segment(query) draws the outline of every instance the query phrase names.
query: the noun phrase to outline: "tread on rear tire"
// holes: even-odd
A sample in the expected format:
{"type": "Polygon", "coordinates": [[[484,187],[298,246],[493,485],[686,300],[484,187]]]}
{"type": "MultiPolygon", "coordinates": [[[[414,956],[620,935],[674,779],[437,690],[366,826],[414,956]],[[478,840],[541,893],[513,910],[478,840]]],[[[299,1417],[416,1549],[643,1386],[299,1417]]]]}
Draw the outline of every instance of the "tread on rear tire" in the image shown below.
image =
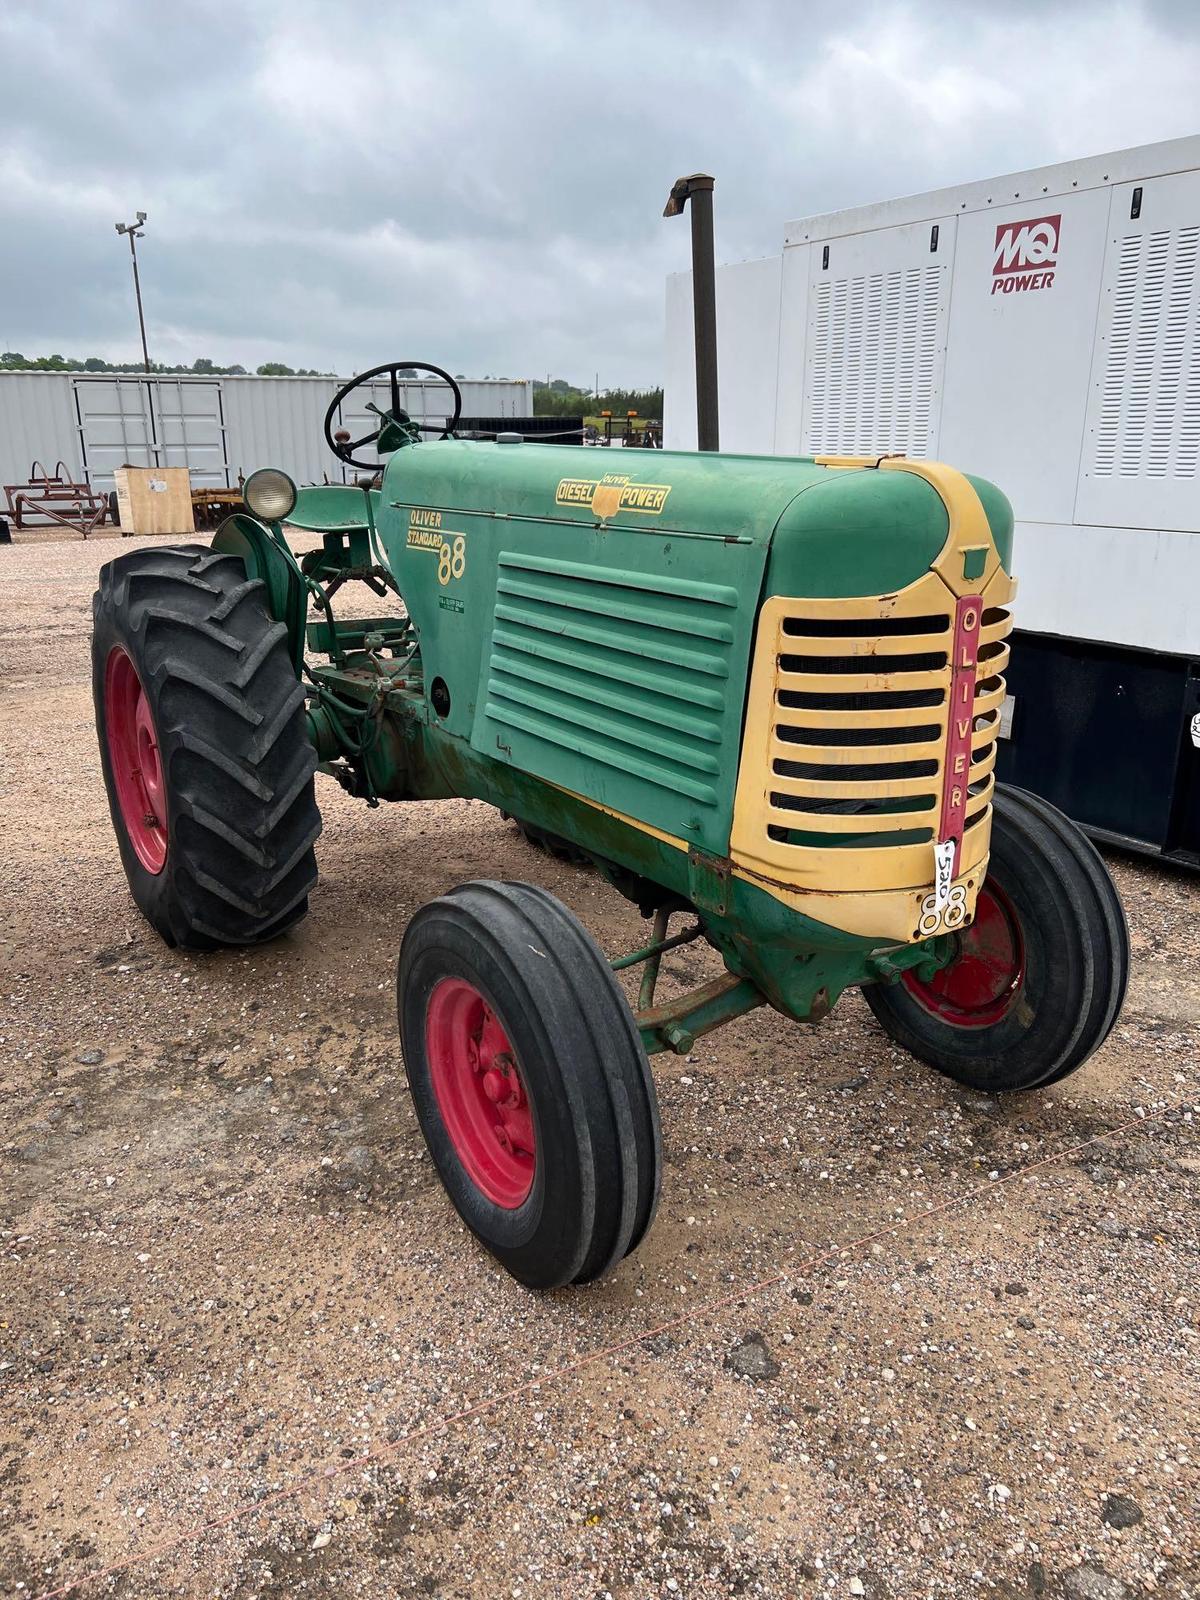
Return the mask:
{"type": "Polygon", "coordinates": [[[321,825],[313,788],[316,754],[307,736],[303,691],[290,662],[284,625],[270,617],[263,583],[248,579],[241,559],[196,546],[144,549],[119,557],[102,568],[93,606],[93,688],[101,759],[113,822],[134,902],[169,945],[196,950],[257,943],[281,934],[304,915],[317,874],[314,846],[321,825]],[[165,857],[156,871],[140,857],[121,798],[118,734],[109,730],[106,684],[112,660],[127,656],[152,719],[164,791],[165,857]]]}
{"type": "Polygon", "coordinates": [[[1129,978],[1129,939],[1123,908],[1107,868],[1092,844],[1070,820],[1042,798],[1011,786],[996,787],[990,860],[973,927],[964,931],[958,955],[927,984],[911,973],[895,985],[873,984],[862,990],[871,1010],[889,1035],[920,1059],[963,1084],[989,1093],[1049,1086],[1080,1067],[1105,1041],[1119,1014],[1129,978]],[[982,960],[991,959],[999,975],[992,988],[972,976],[966,964],[982,960]],[[1011,982],[1004,984],[1000,951],[1011,952],[1011,982]],[[987,918],[993,919],[990,949],[983,945],[987,918]]]}

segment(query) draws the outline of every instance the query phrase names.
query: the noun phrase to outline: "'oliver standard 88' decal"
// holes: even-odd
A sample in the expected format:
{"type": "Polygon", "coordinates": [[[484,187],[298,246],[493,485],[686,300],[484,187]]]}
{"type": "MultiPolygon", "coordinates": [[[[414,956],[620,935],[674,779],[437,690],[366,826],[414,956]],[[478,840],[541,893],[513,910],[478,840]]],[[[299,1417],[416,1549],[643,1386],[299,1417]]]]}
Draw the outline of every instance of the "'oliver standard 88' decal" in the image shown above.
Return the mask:
{"type": "Polygon", "coordinates": [[[412,508],[410,513],[406,544],[408,548],[428,551],[438,557],[437,575],[439,584],[446,586],[451,580],[463,577],[466,564],[466,543],[464,534],[442,531],[442,511],[423,508],[412,508]]]}

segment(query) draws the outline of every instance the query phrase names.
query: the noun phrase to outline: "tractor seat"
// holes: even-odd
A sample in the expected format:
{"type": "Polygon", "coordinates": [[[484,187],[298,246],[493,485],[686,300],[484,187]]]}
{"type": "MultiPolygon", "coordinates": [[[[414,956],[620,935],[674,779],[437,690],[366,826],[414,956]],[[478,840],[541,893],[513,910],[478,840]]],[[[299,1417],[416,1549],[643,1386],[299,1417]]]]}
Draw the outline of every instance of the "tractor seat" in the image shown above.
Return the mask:
{"type": "Polygon", "coordinates": [[[371,497],[371,516],[377,521],[380,502],[379,490],[366,490],[350,485],[314,485],[298,488],[295,508],[286,520],[288,526],[312,532],[349,532],[368,529],[369,525],[366,506],[366,495],[371,497]]]}

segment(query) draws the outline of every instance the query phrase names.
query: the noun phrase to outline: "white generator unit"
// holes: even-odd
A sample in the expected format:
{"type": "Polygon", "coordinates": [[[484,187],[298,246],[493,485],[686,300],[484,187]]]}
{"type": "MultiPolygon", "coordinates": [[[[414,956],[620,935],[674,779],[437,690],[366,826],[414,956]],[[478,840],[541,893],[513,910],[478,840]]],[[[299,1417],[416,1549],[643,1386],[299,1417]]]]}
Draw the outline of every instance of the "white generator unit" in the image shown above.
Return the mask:
{"type": "MultiPolygon", "coordinates": [[[[996,481],[1013,503],[1016,521],[1017,620],[1000,778],[1040,792],[1097,836],[1200,866],[1200,137],[1192,137],[789,223],[780,256],[719,268],[716,276],[721,449],[774,454],[904,454],[941,459],[996,481]]],[[[695,448],[695,391],[690,273],[668,279],[664,442],[668,448],[695,448]]]]}

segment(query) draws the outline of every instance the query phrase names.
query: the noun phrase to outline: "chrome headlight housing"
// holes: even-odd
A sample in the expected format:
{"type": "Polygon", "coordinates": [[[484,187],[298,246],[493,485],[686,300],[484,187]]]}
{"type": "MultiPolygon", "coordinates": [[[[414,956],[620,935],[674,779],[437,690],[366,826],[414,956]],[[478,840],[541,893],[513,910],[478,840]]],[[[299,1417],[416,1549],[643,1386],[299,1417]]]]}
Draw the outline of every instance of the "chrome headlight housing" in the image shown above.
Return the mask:
{"type": "Polygon", "coordinates": [[[266,522],[284,521],[294,509],[297,499],[297,487],[291,478],[280,469],[267,467],[257,470],[246,479],[243,489],[243,498],[247,507],[253,515],[266,522]]]}

